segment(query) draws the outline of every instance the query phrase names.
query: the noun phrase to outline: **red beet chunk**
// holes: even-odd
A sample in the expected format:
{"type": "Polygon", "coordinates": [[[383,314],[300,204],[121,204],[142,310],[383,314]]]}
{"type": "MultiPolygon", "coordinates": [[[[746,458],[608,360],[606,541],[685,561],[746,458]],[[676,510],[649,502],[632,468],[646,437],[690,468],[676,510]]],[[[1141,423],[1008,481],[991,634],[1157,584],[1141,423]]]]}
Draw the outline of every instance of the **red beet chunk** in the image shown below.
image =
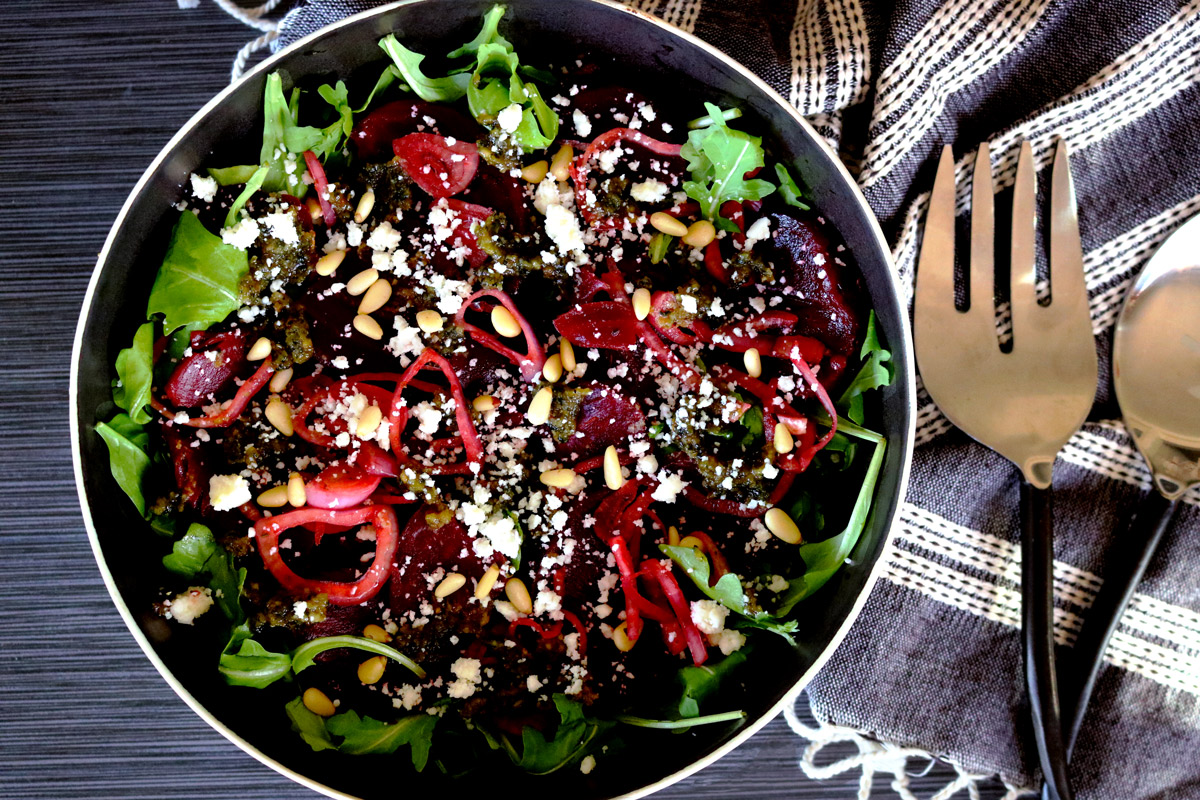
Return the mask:
{"type": "Polygon", "coordinates": [[[480,130],[474,121],[452,108],[420,101],[401,100],[387,104],[370,113],[355,126],[350,138],[359,157],[368,161],[386,160],[392,156],[393,141],[413,132],[435,133],[473,142],[480,130]]]}
{"type": "Polygon", "coordinates": [[[577,453],[583,458],[598,455],[611,445],[621,449],[627,447],[631,436],[645,427],[645,417],[636,402],[610,386],[593,383],[590,392],[579,407],[576,419],[576,433],[584,433],[583,437],[574,436],[562,445],[561,449],[577,453]]]}
{"type": "Polygon", "coordinates": [[[195,429],[163,423],[160,428],[164,442],[172,462],[176,484],[187,507],[205,514],[210,510],[208,495],[209,479],[213,473],[207,462],[207,452],[202,442],[193,447],[197,443],[195,429]]]}
{"type": "Polygon", "coordinates": [[[530,233],[532,219],[529,201],[525,194],[523,182],[500,170],[486,163],[481,163],[475,177],[464,192],[463,199],[478,204],[505,214],[509,223],[518,233],[530,233]]]}
{"type": "Polygon", "coordinates": [[[432,597],[432,589],[424,576],[442,566],[446,572],[457,572],[469,578],[467,587],[472,587],[485,570],[485,566],[472,549],[472,541],[463,525],[454,518],[437,528],[431,527],[426,517],[439,511],[434,506],[422,505],[417,509],[401,533],[391,573],[390,590],[390,603],[394,619],[407,611],[419,609],[420,604],[432,597]]]}
{"type": "Polygon", "coordinates": [[[556,329],[574,344],[586,347],[609,348],[625,348],[640,342],[636,318],[630,305],[614,301],[600,301],[582,305],[557,317],[554,324],[556,329]]]}
{"type": "Polygon", "coordinates": [[[192,354],[184,358],[172,374],[165,387],[165,395],[173,405],[180,408],[191,408],[213,402],[210,398],[230,384],[244,361],[246,347],[244,336],[240,330],[232,330],[208,336],[199,346],[193,345],[192,354]]]}
{"type": "Polygon", "coordinates": [[[393,141],[394,152],[406,174],[424,191],[435,198],[450,197],[464,190],[475,175],[479,162],[478,148],[473,144],[427,133],[412,133],[393,141]]]}
{"type": "Polygon", "coordinates": [[[798,301],[790,297],[788,307],[799,317],[796,331],[819,340],[835,353],[845,354],[854,350],[859,335],[860,321],[858,314],[847,298],[853,287],[842,280],[841,269],[835,262],[827,237],[815,221],[781,213],[771,214],[774,245],[778,255],[772,260],[782,271],[786,285],[798,291],[804,299],[798,301]]]}

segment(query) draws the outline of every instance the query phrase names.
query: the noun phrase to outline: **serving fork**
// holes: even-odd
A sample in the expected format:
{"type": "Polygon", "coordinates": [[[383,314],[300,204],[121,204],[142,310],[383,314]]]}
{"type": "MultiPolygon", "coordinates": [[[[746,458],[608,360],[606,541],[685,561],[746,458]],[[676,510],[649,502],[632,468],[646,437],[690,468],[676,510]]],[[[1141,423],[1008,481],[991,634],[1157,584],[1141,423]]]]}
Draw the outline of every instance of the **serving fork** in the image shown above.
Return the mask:
{"type": "Polygon", "coordinates": [[[1099,373],[1085,286],[1075,196],[1064,141],[1056,145],[1050,196],[1049,248],[1051,303],[1040,305],[1036,292],[1036,177],[1030,143],[1021,144],[1013,190],[1011,245],[1012,351],[1002,352],[997,334],[995,309],[993,192],[989,146],[981,143],[975,160],[972,190],[971,236],[966,311],[956,309],[954,267],[956,190],[954,160],[950,145],[943,148],[928,211],[916,278],[914,314],[914,341],[918,365],[926,390],[949,420],[972,437],[1010,460],[1021,470],[1020,509],[1022,544],[1022,624],[1025,671],[1039,759],[1050,796],[1068,800],[1073,797],[1068,774],[1055,661],[1053,626],[1053,464],[1059,450],[1084,421],[1094,398],[1099,373]]]}

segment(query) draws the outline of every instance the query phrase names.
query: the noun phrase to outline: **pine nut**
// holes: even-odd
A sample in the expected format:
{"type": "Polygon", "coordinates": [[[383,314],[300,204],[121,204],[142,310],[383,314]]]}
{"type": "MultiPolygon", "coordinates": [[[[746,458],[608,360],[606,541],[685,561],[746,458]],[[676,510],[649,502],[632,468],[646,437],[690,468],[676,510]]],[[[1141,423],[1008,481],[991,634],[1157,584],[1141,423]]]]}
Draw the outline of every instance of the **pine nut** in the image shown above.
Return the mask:
{"type": "Polygon", "coordinates": [[[287,489],[288,502],[294,507],[298,508],[304,506],[307,500],[305,484],[303,477],[300,473],[292,473],[289,477],[287,489]]]}
{"type": "Polygon", "coordinates": [[[392,285],[386,280],[380,279],[371,285],[363,295],[357,312],[361,314],[371,314],[383,307],[392,296],[392,285]]]}
{"type": "Polygon", "coordinates": [[[609,445],[604,453],[603,470],[605,482],[609,489],[615,491],[620,489],[625,484],[625,479],[622,473],[619,455],[614,445],[609,445]]]}
{"type": "Polygon", "coordinates": [[[376,624],[370,624],[364,628],[363,635],[367,638],[382,643],[390,642],[392,638],[384,628],[376,624]]]}
{"type": "Polygon", "coordinates": [[[315,265],[315,270],[319,276],[328,276],[334,273],[344,260],[347,251],[343,250],[334,250],[318,259],[315,265]]]}
{"type": "Polygon", "coordinates": [[[363,335],[375,340],[381,340],[383,333],[382,329],[378,322],[368,315],[359,314],[354,317],[352,322],[353,328],[363,335]]]}
{"type": "Polygon", "coordinates": [[[522,329],[513,315],[507,308],[501,305],[495,305],[491,312],[491,321],[494,328],[502,337],[510,338],[514,338],[522,334],[522,329]]]}
{"type": "Polygon", "coordinates": [[[481,395],[474,399],[472,405],[474,410],[481,413],[493,410],[497,407],[496,399],[490,395],[481,395]]]}
{"type": "Polygon", "coordinates": [[[345,289],[348,294],[352,296],[359,296],[368,290],[379,278],[379,274],[377,270],[373,268],[369,268],[358,273],[347,281],[345,289]]]}
{"type": "Polygon", "coordinates": [[[709,220],[699,220],[688,227],[686,234],[682,237],[682,241],[690,246],[697,248],[702,248],[707,246],[715,239],[716,233],[714,225],[709,220]]]}
{"type": "Polygon", "coordinates": [[[572,145],[563,145],[554,156],[549,167],[549,171],[558,182],[567,181],[570,175],[570,165],[574,158],[574,153],[572,145]]]}
{"type": "Polygon", "coordinates": [[[382,422],[382,411],[380,407],[375,405],[370,405],[360,414],[356,426],[355,432],[358,438],[365,439],[372,438],[382,422]]]}
{"type": "Polygon", "coordinates": [[[534,425],[540,425],[544,424],[549,420],[553,399],[553,393],[550,387],[543,387],[534,396],[528,408],[526,416],[528,421],[534,425]]]}
{"type": "Polygon", "coordinates": [[[540,160],[525,167],[522,171],[522,177],[527,183],[537,184],[544,180],[549,170],[549,163],[545,160],[540,160]]]}
{"type": "Polygon", "coordinates": [[[640,321],[646,319],[651,310],[651,294],[649,290],[643,287],[640,287],[634,291],[632,298],[632,304],[635,316],[640,321]]]}
{"type": "Polygon", "coordinates": [[[568,468],[560,468],[545,471],[540,474],[540,480],[544,485],[556,488],[565,488],[571,485],[574,481],[578,474],[568,468]]]}
{"type": "Polygon", "coordinates": [[[788,453],[794,448],[794,440],[790,431],[784,423],[777,423],[773,433],[774,447],[777,452],[782,453],[788,453]]]}
{"type": "Polygon", "coordinates": [[[361,683],[369,685],[377,683],[383,676],[386,666],[387,658],[381,655],[366,660],[359,665],[357,671],[357,675],[361,683]]]}
{"type": "Polygon", "coordinates": [[[532,613],[533,607],[532,601],[528,590],[523,581],[518,578],[511,578],[506,581],[504,587],[505,593],[509,601],[520,613],[527,614],[532,613]]]}
{"type": "Polygon", "coordinates": [[[488,568],[480,579],[476,586],[474,594],[476,598],[481,600],[489,596],[496,582],[499,575],[499,566],[494,564],[488,568]]]}
{"type": "Polygon", "coordinates": [[[744,352],[744,364],[747,374],[754,378],[760,377],[762,373],[762,365],[760,353],[757,349],[752,347],[748,349],[744,352]]]}
{"type": "Polygon", "coordinates": [[[314,226],[324,224],[324,219],[323,210],[318,199],[314,197],[309,197],[305,202],[312,222],[314,226]]]}
{"type": "Polygon", "coordinates": [[[764,518],[765,525],[773,534],[788,544],[799,544],[802,540],[802,535],[795,522],[781,509],[775,507],[767,511],[764,518]]]}
{"type": "Polygon", "coordinates": [[[441,314],[433,310],[426,309],[418,312],[416,315],[416,320],[419,328],[426,333],[434,333],[442,330],[444,326],[444,320],[441,314]]]}
{"type": "Polygon", "coordinates": [[[678,530],[675,526],[668,526],[668,544],[672,546],[676,546],[680,543],[680,538],[678,530]]]}
{"type": "Polygon", "coordinates": [[[285,436],[292,436],[294,432],[292,409],[278,397],[272,397],[268,402],[263,412],[267,419],[277,431],[285,436]]]}
{"type": "Polygon", "coordinates": [[[294,372],[294,368],[288,368],[274,373],[271,378],[268,385],[271,392],[278,393],[283,391],[292,379],[294,372]]]}
{"type": "Polygon", "coordinates": [[[652,227],[661,232],[670,236],[681,237],[687,234],[688,228],[685,224],[669,214],[661,211],[652,214],[649,220],[652,227]]]}
{"type": "Polygon", "coordinates": [[[566,339],[560,340],[560,355],[563,368],[567,372],[574,372],[577,363],[572,343],[566,339]]]}
{"type": "Polygon", "coordinates": [[[612,640],[617,649],[622,652],[629,652],[636,644],[636,640],[630,640],[627,633],[627,626],[626,622],[622,622],[614,628],[612,634],[612,640]]]}
{"type": "Polygon", "coordinates": [[[434,596],[439,599],[443,599],[456,592],[464,586],[467,580],[465,576],[459,573],[449,573],[437,586],[434,592],[434,596]]]}
{"type": "Polygon", "coordinates": [[[315,687],[311,687],[305,691],[302,697],[302,701],[305,707],[310,711],[319,716],[326,717],[333,716],[336,712],[336,708],[332,702],[325,693],[315,687]]]}
{"type": "Polygon", "coordinates": [[[543,375],[548,382],[554,383],[562,378],[564,370],[561,355],[555,354],[548,357],[543,367],[543,375]]]}
{"type": "Polygon", "coordinates": [[[263,492],[258,496],[257,501],[260,506],[267,508],[279,508],[284,506],[288,503],[287,486],[277,486],[263,492]]]}
{"type": "Polygon", "coordinates": [[[354,215],[354,221],[361,224],[371,213],[374,207],[376,198],[373,190],[368,189],[361,197],[357,203],[354,215]]]}
{"type": "Polygon", "coordinates": [[[678,546],[690,548],[698,548],[703,551],[704,549],[704,544],[699,538],[690,535],[680,539],[678,546]]]}
{"type": "Polygon", "coordinates": [[[268,338],[264,337],[260,337],[251,347],[246,356],[247,361],[261,361],[267,358],[271,354],[272,344],[268,338]]]}

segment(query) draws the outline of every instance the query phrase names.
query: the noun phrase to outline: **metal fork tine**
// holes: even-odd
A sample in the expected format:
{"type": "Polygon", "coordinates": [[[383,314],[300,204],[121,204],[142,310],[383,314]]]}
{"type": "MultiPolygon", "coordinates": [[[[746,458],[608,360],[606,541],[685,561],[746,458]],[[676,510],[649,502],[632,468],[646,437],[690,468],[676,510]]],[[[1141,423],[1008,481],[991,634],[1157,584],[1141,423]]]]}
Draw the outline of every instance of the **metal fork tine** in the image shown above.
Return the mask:
{"type": "Polygon", "coordinates": [[[917,308],[929,309],[932,313],[945,308],[953,308],[954,299],[955,187],[955,171],[953,154],[950,145],[945,145],[942,151],[930,200],[919,258],[914,301],[917,308]]]}
{"type": "Polygon", "coordinates": [[[1028,337],[1023,344],[1020,336],[1030,334],[1038,311],[1035,282],[1036,278],[1035,242],[1036,222],[1036,177],[1031,146],[1027,140],[1021,146],[1014,186],[1012,222],[1011,257],[1011,300],[1014,349],[1035,346],[1028,337]]]}
{"type": "Polygon", "coordinates": [[[969,313],[983,315],[990,322],[994,317],[994,237],[993,190],[989,142],[980,143],[974,167],[972,190],[971,237],[969,279],[969,313]]]}
{"type": "Polygon", "coordinates": [[[1086,303],[1086,293],[1076,200],[1072,176],[1069,168],[1067,146],[1061,138],[1057,142],[1051,187],[1050,270],[1052,304],[1062,304],[1061,309],[1068,304],[1086,303]]]}

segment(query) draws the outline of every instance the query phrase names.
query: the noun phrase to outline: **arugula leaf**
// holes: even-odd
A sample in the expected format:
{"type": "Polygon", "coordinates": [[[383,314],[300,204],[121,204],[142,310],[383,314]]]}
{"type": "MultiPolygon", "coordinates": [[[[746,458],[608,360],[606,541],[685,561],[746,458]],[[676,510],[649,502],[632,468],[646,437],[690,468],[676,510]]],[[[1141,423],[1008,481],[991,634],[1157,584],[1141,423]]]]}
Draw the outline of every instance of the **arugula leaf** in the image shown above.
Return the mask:
{"type": "Polygon", "coordinates": [[[344,82],[340,80],[333,86],[325,84],[318,87],[318,94],[330,104],[338,116],[332,123],[323,130],[325,134],[325,140],[322,144],[326,156],[333,154],[353,132],[353,117],[354,113],[349,104],[348,91],[344,82]]]}
{"type": "Polygon", "coordinates": [[[292,652],[292,669],[297,674],[313,664],[315,656],[327,650],[338,648],[350,648],[365,651],[384,656],[402,665],[421,678],[425,677],[425,671],[410,658],[390,646],[364,637],[341,635],[317,638],[300,645],[292,652]]]}
{"type": "Polygon", "coordinates": [[[871,310],[867,330],[859,357],[864,360],[862,366],[837,402],[837,406],[850,420],[860,425],[864,422],[864,415],[862,394],[869,390],[889,385],[893,378],[893,368],[890,351],[883,348],[878,337],[875,312],[871,310]]]}
{"type": "Polygon", "coordinates": [[[764,433],[762,410],[760,406],[755,405],[750,407],[737,422],[746,430],[737,443],[743,450],[758,442],[764,433]]]}
{"type": "Polygon", "coordinates": [[[318,751],[330,749],[336,751],[337,747],[333,742],[327,729],[325,720],[305,707],[301,698],[297,698],[286,704],[285,710],[292,723],[292,727],[314,751],[318,751]]]}
{"type": "Polygon", "coordinates": [[[868,519],[875,487],[886,449],[886,439],[881,435],[838,417],[838,428],[841,433],[875,443],[875,447],[852,511],[843,531],[828,540],[802,545],[798,551],[806,566],[805,574],[789,582],[789,587],[781,599],[775,613],[777,617],[786,616],[797,603],[815,593],[840,569],[858,541],[868,519]]]}
{"type": "Polygon", "coordinates": [[[711,724],[744,719],[746,715],[745,711],[737,710],[699,717],[695,717],[676,720],[656,720],[626,715],[619,715],[615,718],[617,722],[633,726],[654,729],[686,729],[694,726],[711,724]]]}
{"type": "Polygon", "coordinates": [[[367,754],[391,754],[406,744],[410,745],[413,766],[419,773],[427,764],[434,729],[439,719],[438,715],[418,714],[402,718],[393,723],[386,723],[367,717],[361,717],[351,710],[329,718],[325,724],[326,730],[335,736],[343,737],[338,750],[354,755],[367,754]]]}
{"type": "Polygon", "coordinates": [[[206,172],[222,186],[246,184],[261,167],[255,163],[250,165],[239,165],[222,168],[208,168],[206,172]]]}
{"type": "Polygon", "coordinates": [[[271,652],[251,638],[248,626],[244,623],[234,629],[230,642],[220,656],[218,670],[222,674],[229,685],[265,688],[276,681],[287,677],[291,670],[291,654],[271,652]],[[236,652],[229,652],[235,644],[240,646],[236,652]]]}
{"type": "Polygon", "coordinates": [[[217,605],[228,619],[240,622],[243,616],[240,606],[240,597],[246,573],[245,569],[235,569],[231,555],[216,541],[210,529],[198,523],[192,523],[181,539],[175,542],[171,553],[162,558],[163,566],[170,571],[187,578],[193,578],[201,574],[206,574],[217,605]]]}
{"type": "Polygon", "coordinates": [[[774,166],[779,185],[780,195],[786,204],[804,210],[810,210],[810,206],[802,201],[803,194],[788,170],[782,163],[778,163],[774,166]]]}
{"type": "Polygon", "coordinates": [[[517,766],[534,775],[546,775],[583,758],[595,738],[615,725],[613,721],[592,720],[585,717],[582,705],[563,694],[555,694],[553,699],[560,716],[560,722],[553,738],[548,742],[542,733],[531,727],[525,727],[522,732],[522,748],[519,755],[507,737],[502,736],[502,742],[510,757],[517,766]]]}
{"type": "Polygon", "coordinates": [[[512,46],[498,31],[498,25],[506,10],[504,5],[495,5],[484,15],[482,28],[478,34],[470,41],[448,53],[447,58],[456,59],[465,56],[475,56],[483,45],[490,44],[498,44],[511,50],[512,46]]]}
{"type": "Polygon", "coordinates": [[[268,75],[264,95],[264,126],[263,139],[259,161],[270,169],[263,185],[269,191],[283,191],[302,197],[307,188],[303,181],[304,168],[298,156],[306,150],[311,150],[320,157],[328,155],[326,148],[328,141],[326,132],[311,126],[298,126],[297,121],[299,90],[294,88],[290,102],[284,97],[281,74],[275,72],[268,75]]]}
{"type": "Polygon", "coordinates": [[[652,264],[656,264],[660,263],[669,251],[676,238],[660,232],[652,237],[649,244],[649,256],[652,264]]]}
{"type": "Polygon", "coordinates": [[[680,155],[687,161],[692,180],[683,183],[685,193],[700,204],[702,215],[711,220],[721,229],[734,231],[738,228],[730,221],[720,216],[720,206],[727,200],[747,201],[761,199],[774,191],[775,187],[763,179],[746,179],[744,174],[764,166],[764,155],[760,138],[729,128],[719,108],[711,103],[704,103],[714,124],[709,127],[691,131],[680,155]]]}
{"type": "Polygon", "coordinates": [[[198,330],[223,320],[241,305],[237,295],[240,280],[248,273],[248,256],[246,252],[222,242],[220,238],[207,230],[194,214],[184,211],[174,229],[167,254],[152,287],[147,308],[147,317],[162,313],[165,335],[183,326],[192,326],[198,330]]]}
{"type": "MultiPolygon", "coordinates": [[[[389,64],[383,71],[363,104],[358,108],[353,110],[355,114],[364,112],[372,103],[377,93],[384,91],[394,83],[401,78],[401,74],[395,65],[389,64]]],[[[401,82],[400,87],[404,90],[408,89],[407,85],[401,82]]]]}
{"type": "Polygon", "coordinates": [[[728,122],[743,116],[743,111],[739,108],[735,107],[728,109],[722,110],[719,115],[708,114],[688,121],[687,126],[690,130],[709,127],[714,124],[714,120],[719,119],[728,122]]]}
{"type": "Polygon", "coordinates": [[[414,52],[403,46],[396,38],[394,34],[389,34],[380,41],[379,45],[392,59],[401,77],[419,98],[428,102],[451,102],[460,98],[466,93],[469,77],[465,75],[455,75],[436,79],[427,77],[419,66],[426,56],[414,52]]]}
{"type": "Polygon", "coordinates": [[[680,716],[684,718],[696,718],[699,714],[700,703],[715,692],[723,680],[747,659],[747,647],[731,653],[715,664],[711,663],[701,666],[688,666],[679,670],[676,677],[682,685],[683,690],[678,706],[680,716]]]}
{"type": "Polygon", "coordinates": [[[135,333],[131,346],[120,351],[116,359],[115,368],[118,376],[113,385],[113,399],[117,406],[127,411],[131,420],[140,425],[148,423],[152,417],[144,410],[150,401],[153,378],[153,364],[154,324],[149,322],[140,326],[135,333]]]}
{"type": "Polygon", "coordinates": [[[146,506],[143,488],[143,482],[151,461],[148,453],[149,436],[144,429],[126,414],[119,414],[107,423],[96,424],[96,431],[106,443],[110,459],[110,469],[117,483],[134,504],[141,516],[146,516],[146,506]]]}
{"type": "Polygon", "coordinates": [[[271,167],[261,166],[253,173],[245,183],[245,187],[231,204],[224,222],[224,227],[231,227],[236,223],[238,214],[249,200],[262,186],[269,174],[271,167]]]}
{"type": "Polygon", "coordinates": [[[708,558],[697,548],[674,545],[660,544],[659,549],[675,563],[683,569],[702,593],[729,609],[743,615],[748,614],[743,587],[737,575],[732,573],[724,574],[713,587],[709,585],[711,570],[708,558]]]}
{"type": "Polygon", "coordinates": [[[514,103],[522,106],[521,122],[513,133],[513,139],[523,150],[529,151],[547,148],[557,136],[559,128],[558,115],[544,102],[536,85],[522,81],[519,58],[507,41],[499,40],[481,44],[477,51],[477,64],[467,88],[468,108],[480,124],[490,125],[501,111],[514,103]]]}

